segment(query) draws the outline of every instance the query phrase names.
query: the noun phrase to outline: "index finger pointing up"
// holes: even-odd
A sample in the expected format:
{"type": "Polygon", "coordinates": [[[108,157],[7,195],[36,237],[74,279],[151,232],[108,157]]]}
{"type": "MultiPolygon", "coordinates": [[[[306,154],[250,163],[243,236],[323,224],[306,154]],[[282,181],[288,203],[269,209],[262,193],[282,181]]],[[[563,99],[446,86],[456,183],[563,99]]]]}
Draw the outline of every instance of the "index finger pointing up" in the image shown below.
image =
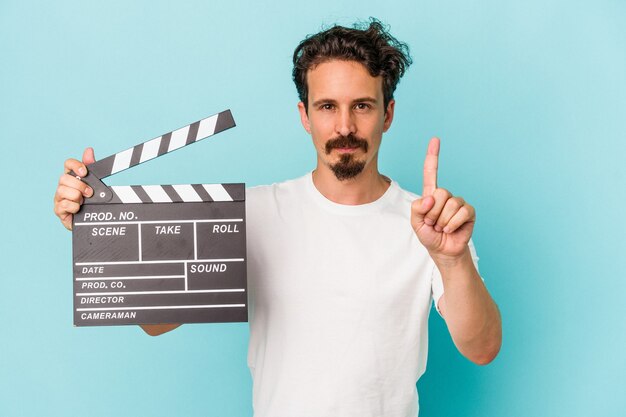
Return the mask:
{"type": "Polygon", "coordinates": [[[423,180],[423,191],[422,196],[427,196],[432,195],[437,187],[438,155],[439,157],[440,143],[439,138],[433,137],[429,143],[424,163],[423,180]]]}

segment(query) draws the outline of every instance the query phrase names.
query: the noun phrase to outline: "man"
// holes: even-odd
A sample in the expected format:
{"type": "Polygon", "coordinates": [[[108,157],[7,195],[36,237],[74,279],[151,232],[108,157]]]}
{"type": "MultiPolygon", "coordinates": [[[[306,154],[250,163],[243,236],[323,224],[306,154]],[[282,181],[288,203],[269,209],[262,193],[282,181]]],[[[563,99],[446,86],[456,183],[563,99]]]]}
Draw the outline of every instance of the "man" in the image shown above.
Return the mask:
{"type": "MultiPolygon", "coordinates": [[[[378,172],[377,162],[382,136],[394,119],[393,91],[410,62],[407,47],[392,37],[375,19],[365,29],[350,29],[337,26],[303,40],[294,53],[294,78],[301,101],[298,105],[302,125],[312,138],[317,154],[317,167],[313,172],[294,180],[248,190],[247,201],[250,326],[251,333],[248,360],[254,383],[254,410],[257,417],[332,416],[414,416],[418,413],[416,382],[425,369],[427,349],[427,321],[432,300],[443,318],[459,351],[474,363],[487,364],[497,355],[501,342],[501,323],[497,307],[489,295],[475,267],[475,253],[470,240],[475,220],[474,207],[437,185],[439,139],[433,138],[428,146],[424,168],[423,191],[421,198],[408,192],[378,172]]],[[[62,175],[55,198],[55,212],[68,229],[83,200],[94,192],[70,175],[62,175]]],[[[69,159],[64,168],[85,176],[87,164],[94,161],[93,150],[87,149],[81,162],[69,159]]],[[[173,329],[176,325],[142,326],[152,336],[173,329]]]]}

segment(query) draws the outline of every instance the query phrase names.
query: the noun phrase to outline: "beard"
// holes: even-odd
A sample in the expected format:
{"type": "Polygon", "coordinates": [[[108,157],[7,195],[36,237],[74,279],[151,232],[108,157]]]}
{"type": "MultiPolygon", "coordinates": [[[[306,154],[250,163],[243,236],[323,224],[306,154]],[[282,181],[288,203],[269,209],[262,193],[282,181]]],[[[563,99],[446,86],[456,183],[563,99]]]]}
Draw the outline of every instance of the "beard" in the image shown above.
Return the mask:
{"type": "MultiPolygon", "coordinates": [[[[345,153],[340,156],[340,160],[338,162],[329,165],[331,170],[339,181],[351,179],[355,177],[362,172],[365,166],[365,161],[357,160],[352,153],[345,153]]],[[[326,155],[330,154],[333,149],[338,148],[360,148],[366,153],[368,150],[368,142],[351,134],[347,136],[340,136],[330,140],[326,143],[325,147],[326,155]]]]}
{"type": "Polygon", "coordinates": [[[365,161],[356,160],[352,154],[343,154],[340,158],[339,162],[330,165],[331,170],[339,181],[349,180],[355,177],[362,172],[365,166],[365,161]]]}

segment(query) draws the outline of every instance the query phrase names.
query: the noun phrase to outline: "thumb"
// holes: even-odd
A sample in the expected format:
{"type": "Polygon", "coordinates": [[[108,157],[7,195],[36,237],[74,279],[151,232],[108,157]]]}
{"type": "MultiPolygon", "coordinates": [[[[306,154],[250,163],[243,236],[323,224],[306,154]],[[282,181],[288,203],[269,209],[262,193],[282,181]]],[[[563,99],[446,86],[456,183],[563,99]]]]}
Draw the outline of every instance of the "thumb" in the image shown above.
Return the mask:
{"type": "Polygon", "coordinates": [[[82,159],[83,164],[87,165],[91,164],[95,162],[95,157],[93,148],[89,147],[87,148],[86,148],[83,154],[82,159]]]}
{"type": "Polygon", "coordinates": [[[432,209],[435,203],[434,197],[429,195],[430,196],[425,196],[413,201],[411,208],[412,215],[411,213],[412,222],[414,227],[424,222],[424,218],[427,213],[432,209]]]}

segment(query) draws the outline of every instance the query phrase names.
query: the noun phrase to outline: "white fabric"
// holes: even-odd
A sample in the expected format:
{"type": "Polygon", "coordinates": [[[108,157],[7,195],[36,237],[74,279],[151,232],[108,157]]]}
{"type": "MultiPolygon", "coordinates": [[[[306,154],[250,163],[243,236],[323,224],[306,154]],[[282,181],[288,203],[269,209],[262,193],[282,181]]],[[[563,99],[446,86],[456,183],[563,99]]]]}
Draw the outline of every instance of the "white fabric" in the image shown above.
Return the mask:
{"type": "Polygon", "coordinates": [[[372,203],[354,206],[336,204],[322,196],[313,185],[311,173],[301,178],[269,186],[247,189],[247,223],[250,324],[251,331],[248,360],[254,383],[253,398],[255,417],[415,417],[418,413],[416,382],[426,368],[428,339],[427,328],[430,303],[444,292],[440,276],[427,252],[417,239],[410,225],[410,204],[418,196],[402,190],[394,181],[380,199],[372,203]]]}

